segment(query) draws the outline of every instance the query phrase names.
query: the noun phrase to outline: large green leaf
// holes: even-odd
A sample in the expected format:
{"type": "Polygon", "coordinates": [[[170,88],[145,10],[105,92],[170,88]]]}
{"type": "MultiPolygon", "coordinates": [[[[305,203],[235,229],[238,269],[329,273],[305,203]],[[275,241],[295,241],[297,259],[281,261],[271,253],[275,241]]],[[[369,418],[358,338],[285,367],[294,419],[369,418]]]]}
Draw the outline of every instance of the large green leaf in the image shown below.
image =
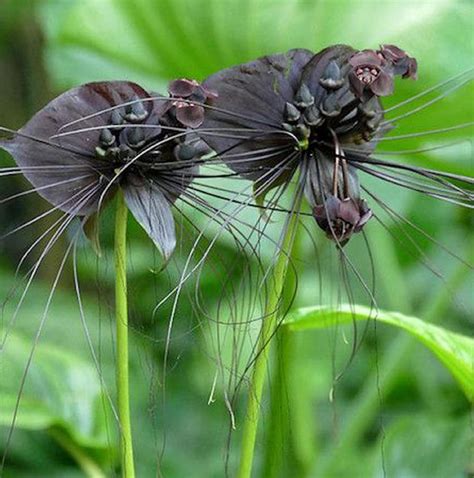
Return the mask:
{"type": "Polygon", "coordinates": [[[27,430],[48,431],[61,443],[73,443],[102,461],[106,461],[113,455],[114,447],[110,433],[110,422],[107,428],[107,401],[104,396],[97,372],[93,366],[80,357],[55,346],[39,343],[36,348],[21,395],[16,416],[15,411],[21,385],[21,378],[32,349],[31,341],[11,331],[2,351],[2,379],[0,383],[0,426],[11,427],[14,419],[15,428],[27,430]]]}
{"type": "Polygon", "coordinates": [[[422,62],[422,74],[439,74],[439,68],[449,70],[453,64],[470,66],[467,57],[471,48],[469,44],[456,42],[456,48],[452,49],[452,33],[469,32],[469,5],[450,0],[440,0],[420,5],[390,1],[377,3],[342,0],[335,2],[309,2],[305,0],[245,0],[137,0],[133,2],[126,0],[50,0],[45,3],[44,16],[50,43],[50,57],[57,79],[72,81],[82,75],[132,73],[155,82],[178,75],[201,77],[231,64],[246,61],[260,55],[296,47],[319,49],[329,44],[346,42],[360,47],[375,46],[379,43],[402,42],[404,47],[416,51],[422,62]],[[433,43],[429,39],[436,40],[437,54],[433,56],[433,43]]]}
{"type": "MultiPolygon", "coordinates": [[[[35,349],[22,392],[7,458],[11,465],[6,469],[26,463],[47,462],[52,469],[64,465],[58,452],[57,441],[71,457],[77,452],[82,456],[78,461],[107,464],[115,461],[116,451],[115,426],[110,411],[110,406],[96,368],[93,363],[80,319],[76,296],[63,290],[58,290],[50,307],[47,319],[35,349]],[[32,439],[35,455],[23,445],[32,439]],[[45,436],[52,437],[47,447],[39,446],[45,442],[45,436]]],[[[0,297],[4,298],[2,309],[0,335],[4,341],[0,357],[0,456],[4,453],[5,437],[12,425],[13,415],[23,376],[50,290],[39,282],[32,284],[21,307],[16,311],[24,287],[20,279],[0,269],[0,297]]],[[[87,299],[83,298],[84,311],[90,338],[95,348],[100,342],[102,351],[100,362],[101,373],[107,385],[111,382],[112,356],[108,341],[100,338],[99,314],[87,299]]]]}
{"type": "Polygon", "coordinates": [[[369,318],[398,327],[407,331],[428,347],[449,370],[458,382],[466,395],[472,402],[474,398],[474,373],[473,369],[474,347],[474,340],[470,338],[427,323],[417,318],[395,312],[377,311],[364,306],[344,304],[336,308],[322,306],[308,307],[301,308],[290,314],[284,323],[292,330],[306,330],[318,328],[331,327],[337,324],[349,324],[359,320],[365,321],[369,318]]]}

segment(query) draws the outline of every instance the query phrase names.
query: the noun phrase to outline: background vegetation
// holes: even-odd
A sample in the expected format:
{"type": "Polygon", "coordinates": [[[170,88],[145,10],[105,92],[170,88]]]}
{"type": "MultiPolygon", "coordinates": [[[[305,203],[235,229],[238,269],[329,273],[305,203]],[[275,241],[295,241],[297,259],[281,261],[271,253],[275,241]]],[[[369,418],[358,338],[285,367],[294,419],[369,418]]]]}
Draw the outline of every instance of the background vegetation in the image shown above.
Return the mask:
{"type": "MultiPolygon", "coordinates": [[[[455,1],[406,2],[270,0],[55,0],[37,2],[8,0],[0,5],[0,125],[17,128],[60,91],[90,80],[129,79],[161,92],[170,78],[181,77],[203,78],[213,71],[269,53],[302,46],[316,51],[330,44],[346,42],[358,48],[375,47],[380,43],[396,43],[419,60],[419,82],[399,82],[392,104],[471,67],[474,50],[472,2],[455,1]]],[[[461,389],[435,356],[407,333],[381,324],[368,332],[351,365],[345,369],[350,352],[351,326],[282,334],[278,346],[286,348],[292,361],[270,379],[269,397],[279,396],[277,411],[265,401],[259,449],[280,450],[281,462],[260,452],[256,477],[306,477],[458,477],[474,475],[474,464],[468,455],[472,436],[469,404],[461,389]],[[333,390],[334,376],[345,371],[333,390]]],[[[152,320],[152,309],[177,277],[173,272],[157,274],[159,260],[145,236],[135,224],[131,225],[130,271],[132,332],[133,417],[138,477],[154,476],[165,429],[167,446],[161,464],[164,477],[222,477],[229,424],[220,389],[216,393],[216,403],[207,404],[216,368],[207,335],[201,331],[190,301],[182,301],[176,322],[167,377],[166,409],[162,403],[162,364],[167,324],[167,308],[152,320]]],[[[116,459],[112,421],[104,412],[104,395],[81,325],[70,269],[61,282],[29,374],[6,465],[5,477],[62,477],[97,476],[96,464],[112,477],[116,459]]],[[[382,308],[403,312],[469,336],[472,329],[472,275],[462,264],[418,233],[408,242],[397,224],[388,222],[388,232],[373,221],[368,230],[375,263],[378,305],[382,308]],[[441,272],[441,280],[422,262],[441,272]]],[[[0,452],[9,429],[10,411],[18,393],[20,377],[65,245],[65,239],[52,253],[35,282],[0,354],[0,452]]],[[[78,265],[91,341],[99,347],[101,369],[106,382],[113,383],[112,339],[110,326],[114,279],[110,265],[112,222],[106,216],[103,232],[104,256],[99,262],[92,253],[81,253],[78,265]]],[[[472,256],[470,217],[457,207],[371,181],[371,188],[394,208],[462,257],[472,256]]],[[[298,244],[295,263],[300,272],[296,305],[320,305],[329,295],[318,295],[318,269],[323,270],[325,291],[338,290],[340,278],[330,261],[331,247],[320,236],[318,256],[306,235],[298,244]]],[[[449,143],[456,138],[467,138],[463,144],[403,159],[472,176],[472,129],[403,142],[403,149],[449,143]]],[[[474,120],[472,84],[400,124],[397,134],[456,125],[474,120]]],[[[38,229],[0,242],[0,298],[7,298],[21,254],[38,233],[38,229]]],[[[48,207],[35,196],[0,207],[1,232],[48,207]]],[[[202,278],[202,295],[216,305],[220,297],[221,281],[209,266],[202,278]]],[[[1,197],[28,187],[24,180],[1,178],[1,197]]],[[[224,236],[217,244],[216,255],[233,255],[232,244],[224,236]]],[[[348,245],[350,257],[362,257],[365,246],[361,238],[348,245]]],[[[2,325],[15,313],[14,296],[3,306],[2,325]]],[[[366,294],[356,289],[357,303],[368,304],[366,294]]],[[[239,432],[238,428],[231,446],[231,465],[239,432]]],[[[357,265],[365,275],[370,267],[362,261],[357,265]]],[[[0,160],[9,165],[6,154],[0,160]]]]}

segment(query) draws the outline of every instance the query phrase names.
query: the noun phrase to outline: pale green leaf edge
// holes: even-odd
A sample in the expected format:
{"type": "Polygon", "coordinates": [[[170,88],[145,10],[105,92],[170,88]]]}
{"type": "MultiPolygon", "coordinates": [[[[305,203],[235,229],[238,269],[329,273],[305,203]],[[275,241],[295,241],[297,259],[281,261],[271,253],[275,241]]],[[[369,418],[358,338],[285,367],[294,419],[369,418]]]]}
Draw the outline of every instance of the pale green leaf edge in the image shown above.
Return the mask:
{"type": "Polygon", "coordinates": [[[372,309],[359,305],[342,304],[336,309],[325,306],[306,307],[295,310],[285,319],[284,323],[290,330],[297,331],[330,327],[343,324],[351,323],[355,320],[375,320],[401,328],[410,333],[431,350],[452,374],[469,400],[474,402],[474,339],[425,322],[415,317],[393,312],[372,309]]]}

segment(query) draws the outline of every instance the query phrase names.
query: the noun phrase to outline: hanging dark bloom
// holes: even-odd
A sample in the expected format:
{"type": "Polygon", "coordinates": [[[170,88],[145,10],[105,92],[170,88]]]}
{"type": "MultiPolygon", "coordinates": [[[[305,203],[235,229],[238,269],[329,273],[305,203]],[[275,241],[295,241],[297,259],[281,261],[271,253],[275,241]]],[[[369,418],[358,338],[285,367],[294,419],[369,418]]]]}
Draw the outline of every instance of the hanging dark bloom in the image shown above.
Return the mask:
{"type": "Polygon", "coordinates": [[[313,210],[313,214],[318,224],[323,230],[336,235],[341,243],[349,239],[351,234],[360,232],[372,215],[371,211],[363,200],[356,200],[349,198],[341,200],[334,196],[328,195],[325,205],[315,206],[313,210]]]}
{"type": "Polygon", "coordinates": [[[176,200],[184,192],[197,172],[196,160],[202,152],[202,146],[193,139],[186,128],[191,125],[190,115],[173,114],[176,104],[174,99],[154,100],[144,89],[133,83],[116,81],[91,83],[68,91],[49,103],[9,140],[0,142],[0,146],[11,154],[37,192],[55,207],[71,215],[84,217],[87,231],[88,218],[93,219],[105,202],[111,198],[118,188],[122,188],[128,208],[158,247],[165,259],[169,258],[176,245],[175,228],[171,207],[176,200]]]}
{"type": "Polygon", "coordinates": [[[384,113],[379,97],[392,94],[395,76],[400,75],[404,78],[416,78],[416,60],[394,45],[383,45],[380,50],[357,51],[346,45],[337,45],[325,49],[315,55],[307,50],[292,50],[286,53],[263,57],[255,61],[224,70],[209,77],[204,83],[204,87],[218,94],[204,120],[201,136],[233,171],[254,182],[256,202],[262,206],[264,197],[272,188],[287,184],[296,171],[300,171],[305,196],[311,206],[317,223],[327,235],[341,245],[345,244],[353,234],[362,230],[372,214],[366,202],[360,197],[361,189],[357,172],[360,170],[395,183],[399,171],[412,173],[432,182],[431,186],[421,185],[415,181],[402,183],[407,188],[424,191],[439,198],[472,201],[470,194],[450,182],[446,178],[469,182],[467,179],[439,172],[376,160],[372,156],[374,149],[384,134],[394,127],[389,121],[383,121],[384,113]],[[208,128],[234,129],[235,135],[226,137],[205,135],[208,128]],[[395,170],[395,175],[381,174],[375,168],[380,165],[395,170]]]}

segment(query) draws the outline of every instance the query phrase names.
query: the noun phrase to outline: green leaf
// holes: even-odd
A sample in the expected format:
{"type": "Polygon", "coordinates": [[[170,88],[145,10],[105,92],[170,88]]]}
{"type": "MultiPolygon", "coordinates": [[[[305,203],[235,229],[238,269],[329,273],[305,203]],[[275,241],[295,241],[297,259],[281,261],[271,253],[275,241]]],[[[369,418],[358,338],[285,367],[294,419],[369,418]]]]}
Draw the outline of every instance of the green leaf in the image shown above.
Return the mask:
{"type": "Polygon", "coordinates": [[[258,56],[297,47],[317,50],[334,43],[348,43],[360,48],[374,47],[381,43],[403,43],[403,47],[416,53],[421,62],[421,74],[431,76],[450,69],[452,59],[460,69],[470,67],[471,46],[466,43],[461,45],[457,39],[462,32],[469,33],[471,6],[451,0],[439,0],[422,6],[391,1],[378,3],[343,0],[336,2],[309,2],[305,0],[225,0],[137,0],[133,2],[126,0],[50,0],[41,7],[42,19],[48,35],[49,56],[56,78],[73,80],[85,74],[96,75],[101,62],[106,76],[120,72],[138,77],[147,78],[155,84],[181,74],[201,78],[221,68],[252,59],[258,56]],[[419,38],[433,38],[440,46],[433,56],[433,43],[419,38]]]}
{"type": "Polygon", "coordinates": [[[15,417],[15,410],[21,386],[21,379],[32,348],[31,341],[16,333],[10,332],[2,352],[2,379],[0,383],[0,426],[11,427],[14,419],[14,426],[19,429],[51,432],[54,437],[64,437],[57,441],[72,444],[104,462],[108,460],[114,450],[110,427],[110,417],[106,416],[107,401],[104,396],[97,372],[92,365],[81,358],[58,347],[39,343],[36,347],[21,394],[18,409],[15,417]]]}
{"type": "Polygon", "coordinates": [[[290,314],[284,322],[291,330],[298,331],[318,328],[331,327],[337,324],[350,324],[354,321],[372,319],[406,330],[420,341],[433,352],[452,374],[470,401],[474,400],[474,375],[473,371],[474,339],[452,332],[440,327],[424,322],[420,319],[395,312],[389,312],[380,310],[376,311],[365,306],[344,304],[335,309],[323,306],[307,307],[301,308],[290,314]]]}

